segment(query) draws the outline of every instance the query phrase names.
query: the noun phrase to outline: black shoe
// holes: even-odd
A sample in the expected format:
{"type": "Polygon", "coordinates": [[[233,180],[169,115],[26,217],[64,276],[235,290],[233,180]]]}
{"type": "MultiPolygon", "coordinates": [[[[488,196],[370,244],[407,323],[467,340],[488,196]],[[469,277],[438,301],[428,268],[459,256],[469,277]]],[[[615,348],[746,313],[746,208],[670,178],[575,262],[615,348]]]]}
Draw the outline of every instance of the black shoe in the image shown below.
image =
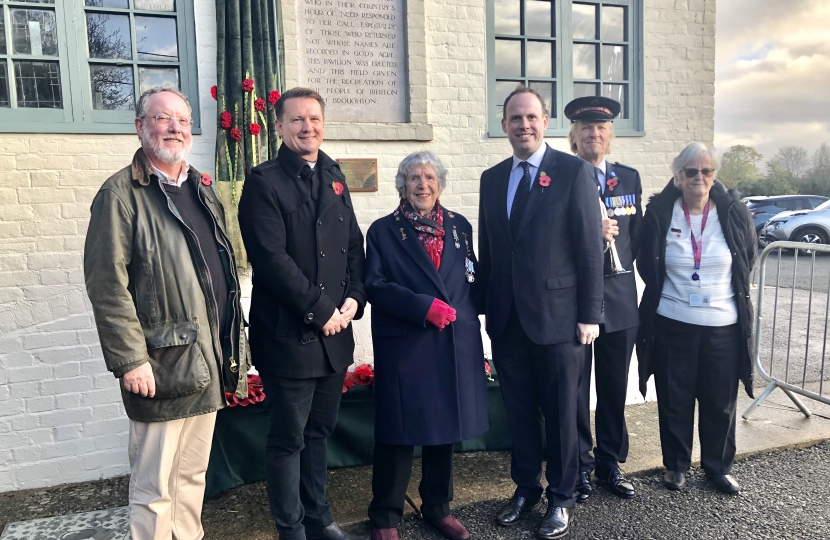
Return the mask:
{"type": "Polygon", "coordinates": [[[567,508],[549,506],[540,526],[536,537],[547,540],[552,540],[564,537],[569,533],[569,525],[573,515],[573,508],[567,508]]]}
{"type": "Polygon", "coordinates": [[[725,475],[709,474],[707,471],[707,476],[719,491],[728,494],[735,494],[739,493],[741,489],[740,486],[734,478],[730,475],[725,475]]]}
{"type": "Polygon", "coordinates": [[[305,532],[307,540],[370,540],[370,536],[361,534],[353,534],[342,530],[335,521],[325,528],[307,527],[305,532]]]}
{"type": "Polygon", "coordinates": [[[587,501],[592,493],[593,489],[590,480],[591,473],[587,471],[580,471],[575,487],[576,503],[583,503],[587,501]]]}
{"type": "Polygon", "coordinates": [[[619,467],[615,467],[607,471],[597,471],[597,477],[604,481],[607,485],[608,489],[615,495],[622,498],[627,499],[634,497],[635,491],[632,483],[626,479],[619,467]]]}
{"type": "Polygon", "coordinates": [[[539,506],[539,500],[533,502],[524,497],[514,495],[506,505],[501,509],[496,518],[497,523],[503,526],[508,526],[515,525],[519,520],[522,514],[535,509],[539,506]]]}
{"type": "Polygon", "coordinates": [[[663,483],[665,487],[669,489],[674,491],[678,491],[682,489],[685,484],[686,480],[684,472],[678,472],[666,470],[663,476],[663,483]]]}

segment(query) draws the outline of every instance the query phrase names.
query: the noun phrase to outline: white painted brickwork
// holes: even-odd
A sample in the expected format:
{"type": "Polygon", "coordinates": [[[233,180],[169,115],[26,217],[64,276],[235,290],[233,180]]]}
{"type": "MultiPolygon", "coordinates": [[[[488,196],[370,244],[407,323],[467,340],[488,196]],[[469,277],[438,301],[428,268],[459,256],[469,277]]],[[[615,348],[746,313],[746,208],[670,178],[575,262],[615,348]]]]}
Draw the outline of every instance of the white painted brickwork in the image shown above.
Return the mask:
{"type": "MultiPolygon", "coordinates": [[[[83,281],[82,253],[91,200],[101,183],[112,173],[127,165],[138,143],[134,136],[33,135],[0,135],[0,492],[108,477],[127,473],[126,422],[116,381],[105,369],[83,281]]],[[[483,0],[426,0],[426,58],[413,58],[410,63],[427,67],[428,122],[434,126],[434,139],[431,143],[328,141],[323,149],[334,157],[376,157],[379,161],[380,191],[353,195],[357,216],[365,232],[371,222],[391,211],[398,204],[393,179],[398,162],[411,151],[426,147],[436,152],[450,169],[449,184],[441,202],[476,223],[479,173],[510,155],[507,139],[487,139],[485,116],[485,12],[483,0]]],[[[611,158],[639,168],[648,191],[662,187],[669,178],[669,162],[691,140],[713,141],[714,118],[715,0],[645,0],[645,137],[616,139],[611,158]]],[[[203,135],[195,138],[192,164],[212,173],[216,106],[208,91],[215,80],[215,39],[214,2],[195,0],[203,135]]],[[[288,81],[296,81],[294,0],[283,0],[288,81]]],[[[357,361],[372,361],[368,320],[357,321],[357,361]]],[[[566,139],[548,140],[557,149],[567,151],[566,139]]]]}

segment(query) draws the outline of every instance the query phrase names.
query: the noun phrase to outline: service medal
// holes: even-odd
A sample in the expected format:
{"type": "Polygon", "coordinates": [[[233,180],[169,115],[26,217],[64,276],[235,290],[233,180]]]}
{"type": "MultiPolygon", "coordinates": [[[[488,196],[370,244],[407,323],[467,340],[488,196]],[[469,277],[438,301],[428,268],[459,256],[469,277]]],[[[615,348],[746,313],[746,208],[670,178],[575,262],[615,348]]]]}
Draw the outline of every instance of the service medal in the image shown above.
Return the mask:
{"type": "Polygon", "coordinates": [[[622,216],[624,212],[623,211],[622,207],[616,207],[614,211],[615,216],[622,216]]]}
{"type": "Polygon", "coordinates": [[[614,208],[608,208],[607,213],[608,218],[612,218],[615,216],[615,212],[614,208]]]}

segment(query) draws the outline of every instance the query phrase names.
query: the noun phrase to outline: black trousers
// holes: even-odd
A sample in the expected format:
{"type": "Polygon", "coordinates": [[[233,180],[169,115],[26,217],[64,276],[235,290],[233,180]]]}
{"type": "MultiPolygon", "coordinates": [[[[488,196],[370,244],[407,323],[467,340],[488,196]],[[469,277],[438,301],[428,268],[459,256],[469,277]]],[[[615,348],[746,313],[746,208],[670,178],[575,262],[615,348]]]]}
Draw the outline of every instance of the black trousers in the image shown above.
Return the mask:
{"type": "MultiPolygon", "coordinates": [[[[373,498],[368,509],[368,514],[371,524],[376,528],[395,528],[401,521],[404,508],[405,497],[412,470],[414,446],[389,445],[376,442],[374,447],[372,484],[373,498]]],[[[453,444],[422,446],[422,477],[419,487],[419,492],[422,502],[421,511],[426,521],[437,521],[450,514],[449,504],[453,498],[452,459],[453,455],[453,444]]]]}
{"type": "Polygon", "coordinates": [[[659,424],[664,467],[672,471],[685,472],[690,468],[694,423],[695,400],[698,405],[698,430],[701,447],[701,465],[704,470],[713,474],[729,474],[735,458],[736,407],[741,353],[741,338],[738,324],[718,327],[700,326],[681,322],[657,315],[654,324],[655,339],[653,349],[653,361],[658,403],[659,424]]]}
{"type": "Polygon", "coordinates": [[[630,362],[638,330],[638,326],[609,333],[605,331],[605,326],[601,325],[599,338],[591,345],[585,346],[585,360],[580,378],[578,392],[577,426],[579,434],[580,448],[580,470],[590,473],[594,470],[607,471],[626,461],[629,449],[629,440],[625,418],[625,404],[627,392],[630,362]],[[594,365],[597,402],[595,414],[596,447],[593,447],[590,418],[590,387],[592,364],[594,365]]]}
{"type": "Polygon", "coordinates": [[[524,332],[514,306],[503,334],[492,340],[493,353],[509,424],[512,442],[511,476],[517,486],[516,494],[532,501],[540,499],[542,493],[541,478],[543,454],[546,446],[547,467],[544,474],[548,482],[547,499],[552,506],[573,508],[575,504],[574,489],[579,469],[579,447],[576,423],[577,389],[581,369],[584,359],[584,346],[575,339],[569,342],[551,345],[538,345],[531,341],[524,332]]]}
{"type": "Polygon", "coordinates": [[[292,379],[261,373],[271,425],[266,443],[265,456],[265,468],[270,510],[281,540],[305,540],[305,528],[317,530],[331,524],[334,520],[326,499],[327,439],[335,429],[345,373],[345,372],[322,377],[307,379],[292,379]]]}

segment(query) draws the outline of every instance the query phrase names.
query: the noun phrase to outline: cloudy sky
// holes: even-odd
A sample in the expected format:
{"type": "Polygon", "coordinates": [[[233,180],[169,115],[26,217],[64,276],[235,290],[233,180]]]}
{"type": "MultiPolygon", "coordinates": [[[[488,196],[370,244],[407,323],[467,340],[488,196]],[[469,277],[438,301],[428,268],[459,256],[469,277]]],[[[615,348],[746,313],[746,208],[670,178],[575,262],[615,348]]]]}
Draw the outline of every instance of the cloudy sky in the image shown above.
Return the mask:
{"type": "Polygon", "coordinates": [[[717,17],[715,144],[722,151],[734,144],[752,145],[767,158],[772,156],[779,147],[794,144],[806,148],[810,153],[823,142],[830,144],[830,0],[718,0],[717,17]]]}

